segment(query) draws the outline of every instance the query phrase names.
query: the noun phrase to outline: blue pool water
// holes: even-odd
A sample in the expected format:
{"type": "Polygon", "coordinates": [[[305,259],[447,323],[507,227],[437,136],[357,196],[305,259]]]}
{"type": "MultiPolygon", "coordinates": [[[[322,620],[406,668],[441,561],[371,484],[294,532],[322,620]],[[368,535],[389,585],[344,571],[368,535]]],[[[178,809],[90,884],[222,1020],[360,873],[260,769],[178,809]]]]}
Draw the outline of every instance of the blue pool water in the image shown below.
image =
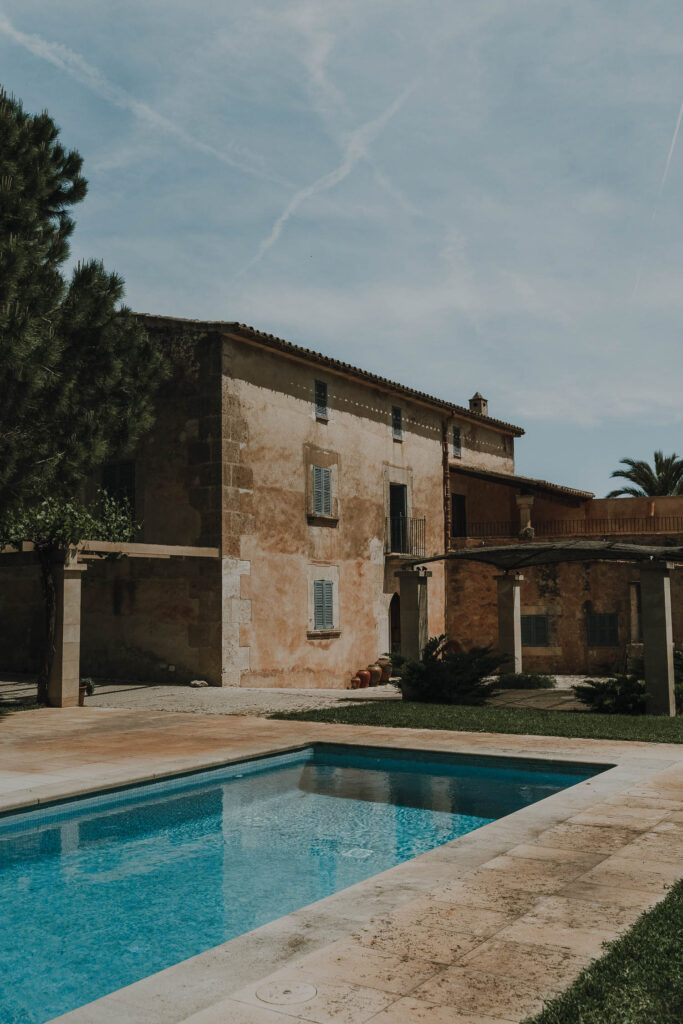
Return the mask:
{"type": "Polygon", "coordinates": [[[369,877],[595,774],[595,766],[432,755],[320,745],[290,754],[256,760],[0,818],[0,1017],[1,1024],[38,1024],[369,877]]]}

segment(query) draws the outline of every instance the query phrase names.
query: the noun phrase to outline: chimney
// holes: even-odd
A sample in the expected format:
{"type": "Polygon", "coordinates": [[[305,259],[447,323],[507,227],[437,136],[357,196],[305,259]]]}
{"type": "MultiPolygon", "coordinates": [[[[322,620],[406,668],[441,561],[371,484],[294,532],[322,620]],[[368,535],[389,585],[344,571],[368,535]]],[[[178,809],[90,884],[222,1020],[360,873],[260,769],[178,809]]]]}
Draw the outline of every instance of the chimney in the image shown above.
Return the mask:
{"type": "Polygon", "coordinates": [[[484,416],[488,416],[488,401],[478,392],[476,392],[469,401],[469,405],[470,411],[484,416]]]}

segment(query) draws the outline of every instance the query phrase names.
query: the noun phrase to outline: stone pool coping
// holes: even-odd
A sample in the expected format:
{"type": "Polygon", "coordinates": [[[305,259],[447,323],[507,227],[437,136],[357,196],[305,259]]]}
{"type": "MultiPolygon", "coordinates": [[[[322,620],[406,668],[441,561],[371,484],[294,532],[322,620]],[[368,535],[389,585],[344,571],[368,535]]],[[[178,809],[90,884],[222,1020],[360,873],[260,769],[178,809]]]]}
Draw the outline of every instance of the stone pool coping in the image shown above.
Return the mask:
{"type": "Polygon", "coordinates": [[[337,725],[321,723],[84,708],[22,712],[4,719],[0,731],[0,812],[71,796],[292,749],[316,742],[611,764],[615,767],[467,835],[58,1018],[61,1024],[110,1024],[124,1020],[138,1024],[311,1024],[419,1024],[510,1024],[541,1008],[543,1001],[568,984],[609,940],[661,897],[683,869],[683,746],[674,745],[337,725]]]}

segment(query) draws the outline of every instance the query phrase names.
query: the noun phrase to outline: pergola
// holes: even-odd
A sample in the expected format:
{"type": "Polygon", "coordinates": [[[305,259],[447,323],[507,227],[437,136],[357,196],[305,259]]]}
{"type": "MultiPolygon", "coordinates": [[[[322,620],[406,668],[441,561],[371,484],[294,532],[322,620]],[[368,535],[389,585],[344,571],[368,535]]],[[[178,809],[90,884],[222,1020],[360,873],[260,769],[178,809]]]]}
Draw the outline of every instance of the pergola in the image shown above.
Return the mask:
{"type": "Polygon", "coordinates": [[[437,556],[406,562],[402,577],[412,572],[414,597],[410,604],[417,612],[405,626],[419,631],[414,645],[420,651],[426,641],[426,580],[429,573],[420,567],[435,561],[476,561],[502,570],[497,577],[497,588],[499,648],[507,657],[511,671],[521,672],[522,665],[520,585],[523,580],[522,570],[527,567],[570,562],[607,562],[638,563],[641,574],[642,625],[644,649],[644,670],[648,688],[648,713],[675,716],[672,614],[671,610],[670,573],[677,566],[683,565],[683,547],[651,546],[604,540],[577,540],[542,543],[522,542],[499,546],[483,546],[455,550],[437,556]]]}
{"type": "MultiPolygon", "coordinates": [[[[56,593],[54,651],[48,683],[48,705],[55,707],[78,706],[80,675],[81,601],[82,574],[87,570],[89,562],[114,554],[135,558],[164,559],[183,557],[218,559],[220,554],[219,548],[83,540],[60,551],[54,569],[56,593]]],[[[0,566],[33,565],[38,564],[38,557],[33,544],[23,543],[20,550],[9,548],[0,551],[0,566]]]]}

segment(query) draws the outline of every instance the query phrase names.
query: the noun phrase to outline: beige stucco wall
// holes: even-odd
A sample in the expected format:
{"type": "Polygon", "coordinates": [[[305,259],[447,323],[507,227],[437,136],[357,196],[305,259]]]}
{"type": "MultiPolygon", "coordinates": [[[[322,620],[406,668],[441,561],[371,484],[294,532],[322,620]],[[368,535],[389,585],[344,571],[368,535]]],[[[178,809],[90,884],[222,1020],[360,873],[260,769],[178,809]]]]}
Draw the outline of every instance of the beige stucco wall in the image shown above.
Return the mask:
{"type": "MultiPolygon", "coordinates": [[[[234,630],[231,614],[239,616],[240,649],[241,685],[327,687],[345,685],[353,673],[389,649],[389,602],[399,586],[393,575],[399,560],[384,557],[384,548],[389,482],[408,484],[408,515],[426,518],[426,554],[441,553],[444,543],[442,473],[442,419],[437,413],[349,379],[259,347],[227,339],[224,354],[224,388],[238,407],[245,427],[240,456],[248,470],[251,518],[243,522],[239,548],[240,600],[226,608],[228,631],[234,630]],[[310,579],[327,577],[334,568],[338,582],[338,636],[310,638],[310,579]],[[336,466],[338,520],[323,524],[308,517],[307,465],[328,464],[331,458],[336,466]],[[328,383],[329,420],[323,423],[315,418],[314,382],[317,378],[328,383]],[[403,409],[403,442],[392,440],[390,406],[397,404],[403,409]]],[[[437,564],[429,584],[429,633],[441,633],[445,629],[443,565],[437,564]]]]}

